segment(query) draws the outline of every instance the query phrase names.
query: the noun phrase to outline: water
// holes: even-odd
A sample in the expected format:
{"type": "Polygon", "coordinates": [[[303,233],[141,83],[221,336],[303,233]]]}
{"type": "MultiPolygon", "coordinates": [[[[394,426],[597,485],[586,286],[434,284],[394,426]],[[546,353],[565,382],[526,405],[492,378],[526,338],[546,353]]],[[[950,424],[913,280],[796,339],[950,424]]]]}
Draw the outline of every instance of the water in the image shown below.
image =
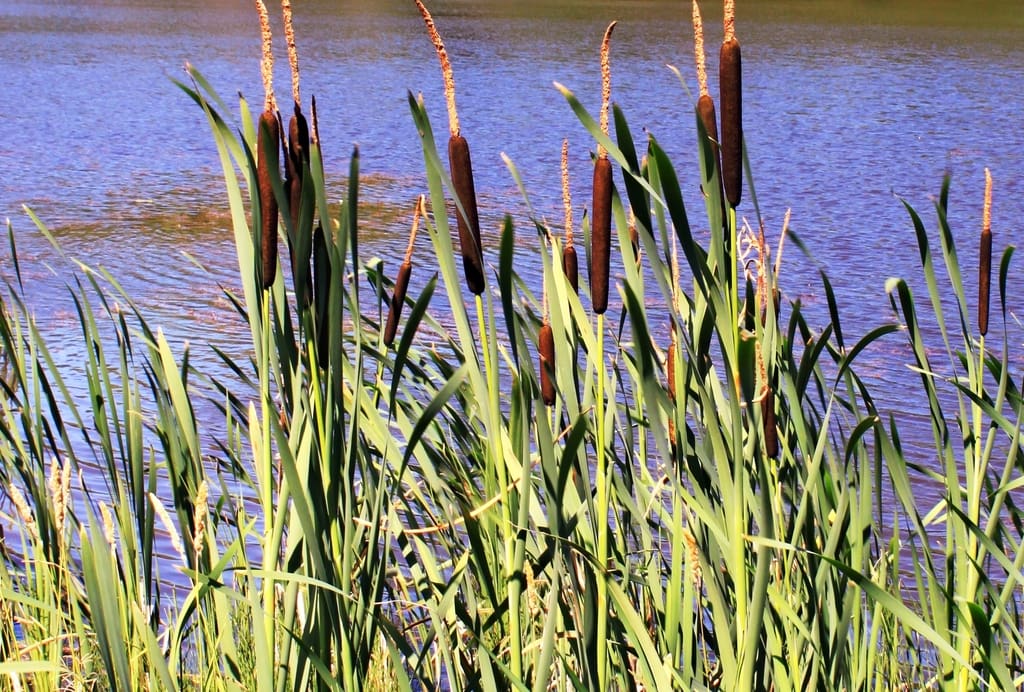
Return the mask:
{"type": "MultiPolygon", "coordinates": [[[[965,267],[977,266],[972,242],[979,228],[984,166],[995,175],[993,226],[997,250],[1012,242],[1024,209],[1024,16],[1017,3],[910,2],[823,1],[739,2],[737,32],[743,44],[745,133],[768,239],[777,239],[785,209],[836,287],[848,343],[890,313],[883,285],[887,277],[919,275],[912,225],[895,194],[912,202],[932,228],[931,201],[946,171],[954,175],[950,215],[965,267]]],[[[172,82],[193,62],[226,99],[240,90],[257,109],[262,101],[257,20],[251,2],[236,0],[5,0],[0,9],[0,214],[15,224],[32,300],[42,321],[59,336],[77,323],[65,297],[63,265],[20,210],[28,203],[51,225],[68,254],[109,268],[177,345],[215,340],[227,348],[245,349],[248,335],[221,295],[219,284],[234,288],[235,261],[216,151],[202,113],[172,82]],[[210,273],[199,272],[182,253],[201,258],[210,273]]],[[[677,65],[695,92],[689,2],[653,0],[572,1],[563,3],[460,0],[431,3],[454,64],[462,129],[472,145],[485,234],[493,241],[503,212],[522,209],[501,153],[515,160],[538,211],[556,223],[562,219],[558,158],[562,139],[569,137],[577,218],[587,198],[591,141],[552,83],[562,82],[596,113],[600,91],[598,48],[606,24],[619,19],[612,43],[613,99],[622,105],[639,140],[642,127],[654,134],[680,168],[692,222],[700,217],[691,96],[665,64],[677,65]]],[[[376,2],[304,0],[295,7],[304,100],[316,95],[329,176],[341,180],[353,146],[359,144],[367,200],[388,212],[381,228],[368,217],[364,255],[401,256],[414,199],[424,188],[422,155],[407,103],[408,92],[423,93],[438,133],[446,128],[438,62],[411,0],[376,2]]],[[[785,295],[802,300],[818,324],[826,320],[820,285],[812,266],[788,249],[781,281],[785,295]]],[[[898,336],[864,361],[869,376],[878,381],[908,378],[898,336]]],[[[277,98],[287,104],[291,86],[277,16],[277,98]]],[[[710,67],[721,35],[720,9],[704,3],[710,67]]],[[[894,387],[886,402],[914,422],[917,413],[894,387]]],[[[926,456],[931,435],[918,419],[921,432],[904,436],[926,456]]],[[[71,368],[78,357],[72,337],[59,358],[71,368]]],[[[1014,300],[1024,295],[1017,272],[1011,272],[1009,291],[1014,300]]],[[[754,220],[747,193],[739,212],[754,220]]],[[[197,359],[213,357],[197,347],[197,359]]]]}

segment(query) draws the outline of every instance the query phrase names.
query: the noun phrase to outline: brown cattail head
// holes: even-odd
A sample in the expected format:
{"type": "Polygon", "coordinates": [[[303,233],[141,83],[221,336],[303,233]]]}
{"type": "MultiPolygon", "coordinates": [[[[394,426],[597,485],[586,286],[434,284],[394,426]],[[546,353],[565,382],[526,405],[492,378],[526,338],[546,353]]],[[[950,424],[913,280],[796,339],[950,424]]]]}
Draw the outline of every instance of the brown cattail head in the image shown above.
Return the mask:
{"type": "MultiPolygon", "coordinates": [[[[289,121],[288,148],[288,157],[286,163],[286,174],[289,180],[296,180],[299,194],[301,191],[301,184],[305,165],[309,163],[309,149],[310,135],[308,123],[297,101],[294,106],[294,112],[289,121]]],[[[293,202],[292,207],[293,218],[295,215],[298,205],[293,202]]],[[[291,199],[296,200],[294,192],[291,199]]],[[[297,200],[301,200],[300,193],[297,200]]]]}
{"type": "Polygon", "coordinates": [[[728,202],[734,208],[738,206],[741,198],[743,159],[742,144],[743,140],[741,98],[742,91],[741,74],[741,54],[739,41],[735,36],[735,13],[733,0],[724,0],[724,39],[720,53],[720,77],[719,81],[721,113],[721,160],[723,184],[728,202]]]}
{"type": "Polygon", "coordinates": [[[990,293],[991,263],[992,259],[991,211],[992,179],[990,171],[986,167],[985,172],[985,188],[983,210],[983,219],[979,253],[979,330],[982,336],[986,335],[988,330],[990,293]]]}
{"type": "Polygon", "coordinates": [[[555,354],[553,332],[549,323],[545,322],[539,330],[539,341],[538,345],[540,365],[540,378],[542,399],[547,406],[555,404],[556,394],[553,378],[555,363],[555,354]]]}
{"type": "Polygon", "coordinates": [[[395,283],[395,287],[387,317],[384,339],[385,345],[389,346],[393,343],[397,330],[398,323],[407,292],[412,266],[410,261],[404,261],[401,265],[395,283]]]}
{"type": "Polygon", "coordinates": [[[457,215],[457,222],[460,244],[467,284],[471,292],[478,296],[483,292],[485,284],[481,240],[473,174],[469,148],[466,139],[460,135],[451,135],[448,150],[452,181],[456,196],[462,209],[457,215]]]}
{"type": "Polygon", "coordinates": [[[329,304],[329,294],[331,283],[331,270],[329,254],[327,243],[322,226],[318,223],[313,232],[312,243],[312,256],[314,289],[313,289],[315,308],[317,343],[317,358],[321,366],[325,366],[328,358],[329,330],[328,320],[329,304]]]}
{"type": "Polygon", "coordinates": [[[299,257],[297,247],[311,247],[309,242],[302,243],[299,239],[303,237],[310,238],[312,231],[312,217],[310,217],[304,227],[300,227],[301,210],[303,193],[304,171],[308,166],[309,156],[309,127],[297,101],[294,107],[294,113],[289,121],[289,130],[285,163],[286,174],[285,189],[289,199],[289,213],[295,240],[289,245],[292,268],[292,276],[299,277],[299,262],[306,264],[305,280],[302,287],[296,286],[296,290],[300,293],[299,302],[305,308],[312,302],[312,280],[308,270],[309,256],[299,257]]]}
{"type": "Polygon", "coordinates": [[[257,142],[257,177],[261,215],[260,238],[262,276],[262,288],[269,288],[274,282],[276,274],[278,233],[278,205],[272,182],[271,171],[280,167],[279,157],[280,127],[276,112],[266,110],[259,116],[257,142]]]}
{"type": "Polygon", "coordinates": [[[767,456],[771,458],[777,458],[778,454],[778,434],[774,402],[774,394],[772,389],[769,385],[766,389],[761,400],[761,406],[763,426],[764,444],[764,450],[767,456]]]}
{"type": "Polygon", "coordinates": [[[578,257],[576,249],[574,245],[567,245],[563,251],[563,271],[568,281],[574,292],[579,293],[579,278],[578,257]]]}
{"type": "Polygon", "coordinates": [[[384,335],[384,344],[390,346],[393,342],[396,334],[398,322],[404,303],[411,274],[411,257],[420,218],[425,206],[425,198],[421,195],[418,200],[415,209],[412,227],[404,259],[396,278],[394,291],[388,313],[384,335]]]}
{"type": "Polygon", "coordinates": [[[593,308],[596,314],[603,314],[608,306],[611,240],[612,165],[608,157],[599,157],[595,163],[593,183],[593,198],[591,232],[590,282],[593,308]]]}

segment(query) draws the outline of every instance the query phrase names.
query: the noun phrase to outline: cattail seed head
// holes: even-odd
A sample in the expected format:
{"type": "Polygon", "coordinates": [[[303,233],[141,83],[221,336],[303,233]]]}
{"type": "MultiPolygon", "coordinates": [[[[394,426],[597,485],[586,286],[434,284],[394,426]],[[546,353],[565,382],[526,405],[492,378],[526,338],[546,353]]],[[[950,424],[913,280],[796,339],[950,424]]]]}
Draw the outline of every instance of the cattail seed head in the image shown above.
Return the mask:
{"type": "Polygon", "coordinates": [[[406,296],[412,268],[411,259],[415,240],[421,215],[425,214],[425,196],[420,195],[416,204],[411,230],[403,262],[396,277],[395,286],[387,318],[384,336],[384,342],[388,347],[392,344],[396,334],[398,322],[406,296]]]}
{"type": "Polygon", "coordinates": [[[315,324],[317,340],[317,362],[324,366],[328,357],[329,327],[327,318],[329,309],[329,293],[331,282],[331,271],[327,243],[322,226],[318,223],[313,232],[312,244],[313,270],[313,291],[316,317],[315,324]]]}
{"type": "Polygon", "coordinates": [[[449,161],[453,186],[462,211],[457,214],[457,222],[460,244],[467,284],[473,294],[478,295],[483,292],[485,284],[480,231],[472,167],[469,148],[466,139],[460,135],[452,135],[449,140],[449,161]]]}
{"type": "Polygon", "coordinates": [[[257,177],[261,218],[260,247],[261,251],[262,287],[266,289],[273,285],[276,274],[278,231],[278,205],[274,192],[271,174],[272,166],[276,168],[280,166],[279,154],[280,128],[279,120],[274,112],[266,110],[259,116],[257,142],[257,177]]]}
{"type": "Polygon", "coordinates": [[[553,331],[549,323],[545,322],[539,330],[539,341],[538,345],[540,364],[540,378],[542,398],[546,405],[550,406],[555,403],[556,395],[553,378],[554,374],[555,358],[553,331]]]}
{"type": "Polygon", "coordinates": [[[985,188],[983,210],[983,219],[979,253],[979,305],[978,322],[980,334],[984,337],[988,332],[992,250],[991,217],[992,176],[987,167],[985,173],[985,188]]]}
{"type": "Polygon", "coordinates": [[[579,280],[578,257],[575,246],[570,244],[564,248],[562,257],[563,263],[563,271],[573,291],[578,294],[579,290],[579,280]]]}
{"type": "Polygon", "coordinates": [[[590,279],[593,309],[598,314],[603,314],[608,306],[611,240],[612,164],[606,157],[599,157],[595,163],[593,185],[593,198],[591,232],[591,256],[590,279]]]}
{"type": "Polygon", "coordinates": [[[739,41],[734,36],[722,43],[720,54],[720,73],[721,137],[720,141],[722,174],[723,184],[727,200],[733,208],[737,207],[741,199],[743,160],[741,53],[739,41]]]}
{"type": "Polygon", "coordinates": [[[778,434],[774,402],[774,392],[770,386],[766,388],[761,401],[761,408],[763,425],[764,449],[767,456],[774,459],[778,457],[778,434]]]}
{"type": "Polygon", "coordinates": [[[384,342],[388,347],[392,344],[396,335],[398,323],[406,295],[411,274],[412,262],[404,261],[401,265],[397,276],[390,306],[387,316],[386,326],[384,334],[384,342]]]}
{"type": "Polygon", "coordinates": [[[563,139],[561,155],[561,176],[565,232],[565,244],[562,257],[564,273],[574,292],[578,293],[578,259],[573,240],[573,220],[568,163],[568,139],[563,139]]]}
{"type": "Polygon", "coordinates": [[[299,257],[298,247],[310,248],[310,243],[301,241],[310,238],[312,231],[312,215],[307,219],[307,223],[300,227],[304,174],[309,162],[309,129],[307,121],[296,101],[293,114],[289,121],[288,148],[285,159],[286,165],[285,189],[289,199],[289,211],[294,241],[289,246],[293,277],[305,276],[302,286],[296,285],[299,303],[304,309],[312,303],[312,278],[309,269],[310,256],[299,257]],[[300,263],[304,265],[305,272],[299,272],[300,263]]]}

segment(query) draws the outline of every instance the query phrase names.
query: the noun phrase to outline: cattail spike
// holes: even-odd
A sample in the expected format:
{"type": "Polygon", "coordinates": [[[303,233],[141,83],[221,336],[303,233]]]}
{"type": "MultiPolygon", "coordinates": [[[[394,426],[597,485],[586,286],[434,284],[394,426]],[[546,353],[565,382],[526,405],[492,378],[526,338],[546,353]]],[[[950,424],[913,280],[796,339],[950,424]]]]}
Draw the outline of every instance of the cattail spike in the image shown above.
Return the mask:
{"type": "Polygon", "coordinates": [[[557,397],[553,379],[555,363],[555,355],[553,331],[549,323],[545,321],[539,330],[538,343],[540,366],[540,378],[542,398],[546,406],[553,406],[557,397]]]}
{"type": "Polygon", "coordinates": [[[568,162],[568,139],[564,139],[562,147],[561,164],[562,194],[565,213],[565,244],[562,255],[563,271],[574,292],[579,293],[578,264],[578,256],[574,245],[572,211],[568,162]]]}
{"type": "Polygon", "coordinates": [[[301,103],[299,88],[299,75],[298,54],[295,39],[291,4],[291,0],[281,0],[285,35],[288,53],[289,63],[291,74],[293,101],[294,99],[297,109],[301,103]]]}
{"type": "Polygon", "coordinates": [[[483,292],[485,285],[481,238],[470,151],[466,139],[460,135],[452,135],[449,140],[449,162],[454,190],[462,209],[457,215],[457,224],[464,269],[468,287],[473,294],[479,295],[483,292]]]}
{"type": "Polygon", "coordinates": [[[699,91],[701,97],[709,94],[706,66],[702,20],[699,6],[697,0],[693,0],[692,7],[692,19],[694,31],[695,55],[696,67],[699,91]]]}
{"type": "Polygon", "coordinates": [[[724,11],[723,15],[724,25],[724,43],[732,40],[735,36],[735,5],[734,0],[724,0],[724,11]]]}
{"type": "Polygon", "coordinates": [[[772,389],[769,385],[764,393],[761,403],[765,454],[770,458],[777,458],[779,450],[778,447],[778,433],[774,403],[774,394],[772,389]]]}
{"type": "Polygon", "coordinates": [[[450,135],[454,137],[460,135],[460,128],[455,99],[455,86],[453,74],[448,55],[443,42],[429,11],[420,0],[414,0],[425,22],[427,30],[439,59],[444,79],[444,90],[448,111],[450,135]]]}
{"type": "MultiPolygon", "coordinates": [[[[610,39],[617,22],[613,21],[607,27],[602,43],[600,57],[602,80],[602,97],[600,115],[600,126],[602,134],[609,135],[609,110],[611,91],[610,39]]],[[[606,157],[607,153],[602,146],[598,145],[598,157],[606,157]]]]}
{"type": "Polygon", "coordinates": [[[573,244],[573,221],[570,186],[568,159],[568,139],[563,139],[561,154],[561,175],[562,195],[564,211],[565,241],[566,248],[573,244]]]}
{"type": "Polygon", "coordinates": [[[743,159],[741,52],[739,42],[734,36],[722,44],[720,55],[720,73],[721,137],[720,142],[722,174],[724,188],[728,202],[734,208],[738,206],[741,198],[743,159]]]}
{"type": "Polygon", "coordinates": [[[985,185],[982,227],[979,252],[979,330],[981,335],[985,336],[988,330],[989,314],[992,251],[991,219],[992,187],[992,179],[990,171],[986,167],[985,172],[985,185]]]}
{"type": "Polygon", "coordinates": [[[262,43],[261,75],[265,94],[265,111],[277,112],[277,105],[273,90],[273,61],[272,38],[268,11],[263,0],[255,0],[260,22],[262,43]]]}
{"type": "Polygon", "coordinates": [[[388,313],[384,335],[384,344],[390,346],[393,342],[397,332],[397,328],[406,296],[412,268],[411,260],[414,243],[417,232],[421,214],[425,213],[425,198],[422,194],[418,199],[415,207],[412,227],[403,262],[400,267],[399,272],[396,278],[394,290],[388,313]]]}
{"type": "Polygon", "coordinates": [[[312,144],[318,147],[320,146],[320,140],[318,124],[316,100],[314,95],[311,99],[311,128],[310,135],[312,144]]]}
{"type": "Polygon", "coordinates": [[[280,136],[280,122],[275,112],[266,109],[260,116],[258,122],[257,147],[257,178],[261,215],[260,238],[262,287],[266,289],[273,285],[276,274],[278,231],[278,205],[272,182],[271,171],[279,167],[280,136]]]}
{"type": "Polygon", "coordinates": [[[600,157],[595,162],[593,185],[593,207],[591,227],[591,259],[590,276],[592,305],[596,314],[603,314],[608,306],[611,240],[612,165],[608,157],[600,157]]]}

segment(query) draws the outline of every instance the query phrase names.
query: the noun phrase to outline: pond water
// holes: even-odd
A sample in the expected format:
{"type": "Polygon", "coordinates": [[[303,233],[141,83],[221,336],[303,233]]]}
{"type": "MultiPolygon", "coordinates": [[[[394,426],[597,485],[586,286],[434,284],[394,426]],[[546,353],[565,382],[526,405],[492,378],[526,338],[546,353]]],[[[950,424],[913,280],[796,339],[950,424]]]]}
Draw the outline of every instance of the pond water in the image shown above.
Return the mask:
{"type": "MultiPolygon", "coordinates": [[[[947,171],[953,176],[950,216],[965,267],[977,266],[973,240],[979,230],[984,166],[995,178],[993,229],[997,251],[1016,240],[1024,209],[1024,19],[1018,3],[991,2],[832,0],[823,1],[738,2],[737,33],[743,43],[745,135],[760,205],[771,242],[777,238],[785,211],[835,285],[849,341],[890,313],[883,286],[887,276],[919,276],[913,230],[897,195],[914,204],[932,228],[931,200],[947,171]]],[[[218,159],[203,113],[171,81],[184,78],[184,62],[195,64],[225,98],[239,91],[257,106],[262,102],[258,24],[251,2],[240,0],[3,0],[0,11],[0,216],[12,219],[32,301],[42,322],[59,336],[77,324],[66,295],[63,265],[20,208],[27,203],[51,226],[68,255],[108,267],[172,340],[245,348],[249,337],[223,298],[218,284],[234,286],[235,261],[218,159]],[[209,273],[198,270],[187,256],[201,258],[209,273]]],[[[462,128],[472,145],[485,234],[495,234],[503,212],[522,208],[501,154],[516,162],[537,210],[557,224],[562,219],[558,159],[562,138],[569,138],[577,210],[585,205],[591,141],[552,82],[560,81],[596,113],[600,91],[598,48],[606,24],[619,20],[612,44],[613,95],[638,135],[642,127],[655,135],[682,171],[693,222],[700,211],[691,96],[666,64],[676,65],[695,93],[689,2],[659,0],[529,1],[437,0],[431,4],[455,70],[462,128]]],[[[316,95],[329,177],[342,180],[354,144],[360,148],[366,198],[388,212],[367,220],[364,253],[399,261],[414,200],[424,187],[422,157],[406,94],[423,93],[437,130],[444,130],[445,109],[437,60],[412,1],[303,0],[295,4],[304,100],[316,95]]],[[[783,264],[782,289],[825,323],[824,301],[814,267],[790,248],[783,264]]],[[[908,377],[898,336],[867,362],[877,380],[908,377]]],[[[291,87],[277,16],[277,98],[285,104],[291,87]]],[[[708,50],[714,55],[721,35],[721,7],[704,2],[708,50]]],[[[54,344],[70,367],[79,358],[73,333],[54,344]]],[[[1016,271],[1010,280],[1011,308],[1024,293],[1016,271]]],[[[890,391],[892,408],[903,409],[898,386],[890,391]]],[[[748,194],[738,211],[754,220],[748,194]]],[[[907,438],[931,441],[927,428],[907,438]]],[[[1019,330],[1010,345],[1020,348],[1019,330]]]]}

